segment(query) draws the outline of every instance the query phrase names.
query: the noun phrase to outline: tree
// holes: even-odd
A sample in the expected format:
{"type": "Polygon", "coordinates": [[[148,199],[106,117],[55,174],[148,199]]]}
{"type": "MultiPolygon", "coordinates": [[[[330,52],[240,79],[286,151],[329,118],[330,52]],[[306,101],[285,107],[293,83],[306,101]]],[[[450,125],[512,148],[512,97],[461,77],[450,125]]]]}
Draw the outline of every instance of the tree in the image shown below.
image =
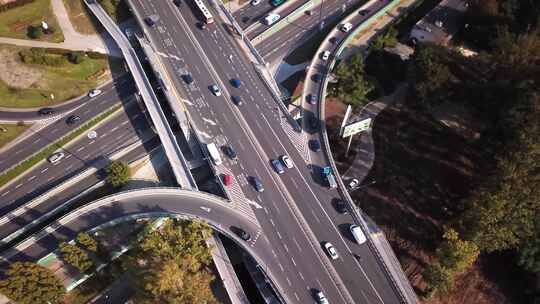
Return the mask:
{"type": "Polygon", "coordinates": [[[463,240],[460,239],[458,234],[454,229],[446,227],[443,237],[444,241],[438,249],[437,252],[437,256],[442,267],[448,269],[454,273],[454,275],[461,274],[475,262],[480,252],[478,246],[472,242],[463,240]]]}
{"type": "Polygon", "coordinates": [[[354,106],[363,105],[369,102],[368,94],[373,91],[375,87],[371,82],[367,80],[364,69],[364,64],[362,56],[359,54],[354,54],[348,62],[342,62],[338,65],[335,73],[338,79],[338,83],[335,89],[335,96],[342,100],[343,102],[354,106]]]}
{"type": "Polygon", "coordinates": [[[87,273],[94,269],[94,264],[86,252],[79,247],[75,245],[64,242],[59,245],[59,247],[61,254],[61,258],[69,264],[73,266],[83,273],[87,273]]]}
{"type": "Polygon", "coordinates": [[[427,266],[422,274],[424,279],[427,284],[427,297],[431,297],[436,293],[448,293],[453,288],[454,284],[454,276],[453,272],[438,263],[434,263],[427,266]]]}
{"type": "Polygon", "coordinates": [[[125,266],[134,273],[133,277],[137,278],[136,284],[139,290],[138,301],[145,303],[179,303],[183,304],[194,303],[218,303],[209,287],[214,277],[206,270],[211,261],[210,250],[204,241],[210,236],[211,230],[205,223],[198,221],[182,221],[170,220],[157,229],[149,232],[143,240],[137,244],[127,260],[125,266]]]}
{"type": "Polygon", "coordinates": [[[60,280],[48,269],[35,263],[25,262],[16,262],[10,265],[9,269],[6,273],[7,278],[0,281],[0,292],[20,304],[50,303],[52,304],[59,303],[63,303],[63,298],[65,294],[65,289],[60,280]]]}
{"type": "Polygon", "coordinates": [[[77,242],[81,245],[86,249],[92,252],[97,253],[98,249],[98,242],[91,236],[87,233],[83,232],[77,235],[77,242]]]}
{"type": "Polygon", "coordinates": [[[519,251],[518,264],[528,271],[535,273],[540,273],[540,223],[536,223],[536,232],[532,238],[523,244],[519,251]]]}
{"type": "Polygon", "coordinates": [[[111,185],[116,188],[120,187],[124,185],[130,180],[131,174],[130,168],[126,162],[120,161],[112,161],[106,169],[107,177],[107,182],[111,185]]]}

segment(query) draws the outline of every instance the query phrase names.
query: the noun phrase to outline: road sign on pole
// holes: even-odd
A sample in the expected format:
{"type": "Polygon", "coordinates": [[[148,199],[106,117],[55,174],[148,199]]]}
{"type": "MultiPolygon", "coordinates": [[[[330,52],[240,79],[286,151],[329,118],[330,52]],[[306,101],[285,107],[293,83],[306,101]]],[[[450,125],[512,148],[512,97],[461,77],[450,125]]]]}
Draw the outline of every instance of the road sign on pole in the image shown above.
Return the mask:
{"type": "Polygon", "coordinates": [[[371,126],[371,124],[372,119],[368,118],[363,120],[346,125],[343,129],[342,136],[344,138],[348,137],[363,131],[367,131],[371,126]]]}

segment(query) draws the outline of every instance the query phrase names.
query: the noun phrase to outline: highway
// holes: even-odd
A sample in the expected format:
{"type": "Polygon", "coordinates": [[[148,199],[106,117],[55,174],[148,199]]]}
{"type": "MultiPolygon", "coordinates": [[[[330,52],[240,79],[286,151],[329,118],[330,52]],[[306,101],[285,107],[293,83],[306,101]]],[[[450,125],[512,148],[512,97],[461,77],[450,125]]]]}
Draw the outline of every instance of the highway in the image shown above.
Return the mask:
{"type": "Polygon", "coordinates": [[[39,164],[17,180],[0,191],[0,199],[3,203],[0,207],[0,240],[58,205],[58,199],[51,199],[34,207],[21,215],[15,216],[10,215],[13,211],[29,202],[34,198],[45,192],[53,187],[62,183],[85,169],[90,168],[98,161],[129,145],[138,141],[144,132],[149,132],[148,124],[145,117],[136,103],[132,102],[130,106],[126,106],[123,111],[95,129],[97,136],[94,140],[84,136],[63,149],[66,156],[61,160],[53,165],[46,161],[39,164]],[[7,222],[5,217],[10,218],[7,222]]]}
{"type": "MultiPolygon", "coordinates": [[[[8,150],[0,153],[0,172],[4,171],[29,157],[49,144],[57,140],[76,128],[99,115],[101,113],[115,104],[125,101],[127,97],[133,95],[136,91],[135,86],[130,77],[121,77],[103,88],[101,94],[91,99],[84,95],[75,102],[62,106],[54,116],[60,118],[14,145],[8,150]],[[66,124],[66,120],[69,115],[77,115],[82,118],[77,124],[71,125],[66,124]],[[63,111],[69,111],[68,115],[63,111]]],[[[20,112],[4,112],[4,114],[17,115],[25,114],[20,112]]],[[[34,116],[37,112],[25,112],[34,116]]]]}
{"type": "MultiPolygon", "coordinates": [[[[251,5],[251,2],[243,6],[239,9],[235,11],[233,15],[242,29],[246,29],[253,24],[260,21],[263,17],[275,8],[271,5],[269,0],[262,0],[257,6],[251,5]]],[[[294,0],[288,0],[291,1],[296,1],[294,0]]]]}
{"type": "MultiPolygon", "coordinates": [[[[318,32],[320,28],[321,20],[327,25],[340,19],[346,11],[352,7],[359,5],[366,2],[365,0],[326,0],[316,7],[312,9],[313,15],[304,15],[299,18],[268,38],[262,43],[257,44],[256,47],[260,54],[269,62],[278,62],[291,51],[298,47],[318,32]]],[[[382,0],[379,2],[382,7],[388,1],[382,0]]]]}
{"type": "Polygon", "coordinates": [[[295,291],[294,296],[300,302],[312,301],[310,288],[323,289],[332,303],[357,302],[382,303],[399,303],[398,298],[369,248],[355,244],[345,230],[352,221],[349,216],[337,214],[331,203],[339,198],[337,191],[327,189],[320,180],[320,168],[328,163],[323,154],[308,151],[305,133],[295,133],[276,108],[275,102],[244,54],[240,52],[236,42],[219,23],[204,31],[195,28],[197,21],[190,10],[178,10],[170,3],[152,3],[133,1],[132,6],[143,15],[157,14],[161,17],[156,28],[146,28],[159,52],[166,68],[175,85],[189,101],[187,106],[197,128],[208,139],[213,138],[220,146],[226,143],[235,146],[239,156],[239,161],[228,160],[218,170],[232,173],[240,186],[233,194],[237,200],[244,196],[264,207],[254,211],[263,229],[270,240],[283,267],[279,267],[295,291]],[[272,171],[269,161],[285,153],[289,154],[297,166],[281,176],[272,171]],[[341,259],[331,262],[319,247],[321,241],[331,241],[341,254],[341,259]],[[266,190],[262,193],[255,193],[246,178],[250,176],[259,176],[266,190]],[[222,97],[213,96],[206,88],[213,83],[218,83],[223,91],[222,97]],[[179,76],[189,71],[196,82],[188,87],[179,76]],[[244,105],[237,108],[230,99],[231,94],[243,96],[244,105]],[[231,78],[240,78],[243,83],[239,90],[228,85],[231,78]],[[352,252],[363,257],[361,264],[354,258],[352,252]],[[345,288],[340,287],[342,281],[345,288]]]}
{"type": "MultiPolygon", "coordinates": [[[[44,116],[39,114],[37,110],[33,109],[27,109],[23,108],[17,109],[14,108],[8,111],[0,109],[0,121],[12,121],[16,122],[23,121],[37,121],[46,120],[63,114],[88,102],[91,99],[86,94],[63,102],[56,105],[46,106],[55,110],[54,114],[50,116],[44,116]]],[[[129,74],[124,74],[98,87],[101,90],[106,93],[116,91],[116,86],[121,86],[130,82],[133,84],[131,86],[134,90],[134,85],[129,74]]],[[[128,92],[129,91],[122,87],[122,91],[128,92]]],[[[100,97],[95,97],[94,100],[100,100],[100,97]]],[[[117,94],[122,92],[117,92],[117,94]]]]}

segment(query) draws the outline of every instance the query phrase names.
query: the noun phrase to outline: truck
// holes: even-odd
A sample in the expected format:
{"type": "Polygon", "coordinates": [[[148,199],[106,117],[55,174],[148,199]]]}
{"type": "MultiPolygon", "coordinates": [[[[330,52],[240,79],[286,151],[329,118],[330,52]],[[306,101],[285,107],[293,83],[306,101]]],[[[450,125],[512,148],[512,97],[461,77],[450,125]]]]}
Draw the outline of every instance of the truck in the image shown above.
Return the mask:
{"type": "Polygon", "coordinates": [[[206,143],[206,148],[210,157],[212,161],[215,165],[219,165],[222,164],[222,160],[219,152],[215,144],[216,143],[208,143],[207,145],[206,143]]]}
{"type": "Polygon", "coordinates": [[[327,182],[327,185],[331,188],[337,188],[337,184],[334,176],[332,172],[331,167],[324,167],[322,171],[322,175],[323,179],[327,182]]]}

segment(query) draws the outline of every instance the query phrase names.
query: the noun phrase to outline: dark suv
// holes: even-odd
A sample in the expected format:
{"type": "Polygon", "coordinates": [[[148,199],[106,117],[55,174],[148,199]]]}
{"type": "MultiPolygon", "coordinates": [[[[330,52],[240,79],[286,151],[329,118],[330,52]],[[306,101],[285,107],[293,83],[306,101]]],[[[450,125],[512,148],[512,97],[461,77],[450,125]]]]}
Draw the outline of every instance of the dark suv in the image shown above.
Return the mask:
{"type": "Polygon", "coordinates": [[[38,113],[41,115],[50,115],[55,113],[54,109],[50,108],[43,108],[38,111],[38,113]]]}

